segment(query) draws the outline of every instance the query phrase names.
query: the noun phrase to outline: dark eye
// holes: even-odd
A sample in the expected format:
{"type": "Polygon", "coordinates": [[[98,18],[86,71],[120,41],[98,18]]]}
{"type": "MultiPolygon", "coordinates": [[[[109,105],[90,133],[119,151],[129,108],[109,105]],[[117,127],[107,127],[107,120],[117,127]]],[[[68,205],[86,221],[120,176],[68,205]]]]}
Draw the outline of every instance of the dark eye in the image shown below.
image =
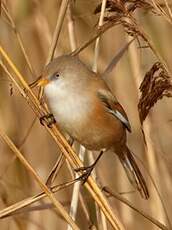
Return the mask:
{"type": "Polygon", "coordinates": [[[55,78],[59,78],[59,73],[55,73],[54,76],[55,78]]]}

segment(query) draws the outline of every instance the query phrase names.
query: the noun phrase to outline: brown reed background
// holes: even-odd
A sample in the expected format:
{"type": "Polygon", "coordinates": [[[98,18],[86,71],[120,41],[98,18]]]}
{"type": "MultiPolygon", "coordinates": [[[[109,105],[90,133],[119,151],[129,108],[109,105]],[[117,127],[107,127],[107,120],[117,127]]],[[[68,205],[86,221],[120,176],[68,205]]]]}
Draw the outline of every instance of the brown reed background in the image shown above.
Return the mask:
{"type": "MultiPolygon", "coordinates": [[[[172,112],[171,107],[172,99],[164,97],[151,110],[143,125],[148,147],[148,151],[145,146],[137,107],[140,95],[139,86],[145,75],[156,61],[159,61],[149,48],[139,48],[139,45],[146,45],[141,39],[141,43],[135,42],[124,55],[114,70],[107,78],[107,83],[127,112],[132,128],[132,133],[128,135],[128,144],[133,152],[144,162],[145,168],[138,159],[138,163],[146,178],[150,192],[150,199],[146,201],[141,199],[137,193],[133,191],[121,167],[119,162],[113,154],[109,152],[103,156],[97,167],[98,181],[103,186],[107,186],[117,193],[121,193],[126,198],[139,210],[143,210],[148,214],[170,228],[163,206],[165,206],[169,219],[172,220],[172,202],[171,198],[172,190],[172,170],[171,166],[172,162],[171,149],[172,112]],[[149,175],[150,174],[161,196],[161,201],[149,175]]],[[[39,76],[46,62],[61,2],[60,0],[43,1],[35,0],[8,0],[4,2],[14,21],[17,29],[21,36],[25,50],[33,68],[33,74],[29,69],[18,42],[15,31],[11,27],[3,10],[1,8],[0,31],[0,42],[29,84],[39,76]]],[[[45,182],[60,152],[50,136],[37,120],[28,135],[27,134],[35,116],[27,104],[0,67],[0,126],[11,138],[40,176],[45,182]]],[[[2,209],[23,199],[38,193],[40,189],[34,181],[29,173],[4,143],[0,141],[0,208],[2,209]]],[[[171,42],[172,30],[172,16],[168,11],[165,1],[158,1],[169,16],[169,20],[160,13],[155,14],[148,10],[139,9],[132,14],[139,24],[141,30],[147,33],[156,50],[164,60],[170,71],[172,62],[171,42]]],[[[0,229],[4,230],[8,229],[12,230],[21,229],[33,230],[42,229],[66,229],[67,225],[61,216],[57,216],[52,207],[47,210],[26,212],[23,210],[20,214],[0,220],[0,229]]],[[[94,10],[102,2],[97,0],[75,0],[72,10],[72,14],[75,24],[75,29],[78,47],[95,33],[100,14],[94,14],[94,10]]],[[[127,42],[127,34],[121,24],[110,29],[101,37],[97,71],[102,72],[120,47],[127,42]]],[[[118,215],[127,230],[140,229],[160,229],[149,221],[113,197],[108,197],[112,209],[118,210],[118,215]]],[[[68,17],[66,15],[56,50],[55,56],[71,52],[68,30],[68,17]]],[[[57,193],[56,197],[69,211],[72,192],[72,186],[57,193]]],[[[97,221],[93,201],[83,187],[81,192],[95,226],[97,221]]],[[[94,45],[92,44],[80,54],[81,59],[91,67],[93,62],[94,50],[94,45]]],[[[76,221],[81,230],[89,229],[89,225],[80,203],[76,221]]],[[[64,164],[57,177],[54,184],[58,184],[72,180],[68,168],[64,164]]],[[[158,10],[154,5],[157,1],[148,1],[158,10]]],[[[105,15],[110,17],[110,12],[105,15]]],[[[49,202],[48,198],[43,202],[49,202]]],[[[107,229],[111,229],[109,223],[107,229]]]]}

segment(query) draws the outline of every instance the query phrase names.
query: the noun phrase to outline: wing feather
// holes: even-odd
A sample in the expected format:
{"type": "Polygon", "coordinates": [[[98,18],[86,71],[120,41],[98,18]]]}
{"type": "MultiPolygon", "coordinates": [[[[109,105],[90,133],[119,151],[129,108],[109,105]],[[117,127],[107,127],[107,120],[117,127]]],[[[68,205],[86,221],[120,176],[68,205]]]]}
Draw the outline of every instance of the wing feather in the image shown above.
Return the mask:
{"type": "Polygon", "coordinates": [[[107,111],[108,112],[114,116],[122,122],[125,127],[126,127],[129,132],[131,132],[131,127],[127,116],[123,108],[118,102],[114,96],[112,95],[110,91],[106,90],[99,90],[98,92],[98,96],[101,101],[103,102],[106,107],[107,111]]]}

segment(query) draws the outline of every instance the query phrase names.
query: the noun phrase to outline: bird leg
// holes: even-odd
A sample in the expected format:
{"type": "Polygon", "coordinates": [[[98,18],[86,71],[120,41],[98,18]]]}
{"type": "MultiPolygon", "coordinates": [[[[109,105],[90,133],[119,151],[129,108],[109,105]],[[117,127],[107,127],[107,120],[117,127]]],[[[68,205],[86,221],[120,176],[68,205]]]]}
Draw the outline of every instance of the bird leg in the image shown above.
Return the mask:
{"type": "Polygon", "coordinates": [[[67,136],[69,137],[66,137],[66,139],[69,145],[72,146],[74,142],[74,140],[71,136],[67,136]]]}
{"type": "Polygon", "coordinates": [[[79,177],[82,182],[83,185],[87,180],[94,168],[101,157],[103,155],[104,151],[102,150],[94,162],[94,163],[89,166],[82,167],[75,169],[75,172],[80,172],[83,174],[79,177]]]}
{"type": "MultiPolygon", "coordinates": [[[[50,173],[47,179],[46,184],[50,189],[52,185],[57,175],[57,174],[62,166],[64,162],[65,159],[62,153],[61,153],[60,157],[57,160],[50,173]]],[[[72,146],[74,141],[74,139],[72,137],[68,136],[67,139],[68,144],[72,146]]]]}
{"type": "Polygon", "coordinates": [[[53,125],[51,124],[55,124],[56,122],[55,118],[54,118],[53,114],[49,114],[51,113],[45,115],[41,117],[40,116],[40,121],[41,125],[44,125],[44,121],[46,123],[49,128],[53,125]]]}

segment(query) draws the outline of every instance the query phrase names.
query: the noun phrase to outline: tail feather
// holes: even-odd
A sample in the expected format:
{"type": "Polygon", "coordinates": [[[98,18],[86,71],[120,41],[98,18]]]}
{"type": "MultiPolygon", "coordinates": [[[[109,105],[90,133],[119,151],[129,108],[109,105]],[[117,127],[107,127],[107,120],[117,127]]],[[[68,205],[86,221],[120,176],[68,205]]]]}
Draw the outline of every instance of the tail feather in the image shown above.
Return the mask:
{"type": "Polygon", "coordinates": [[[132,154],[128,148],[129,147],[126,147],[122,154],[118,154],[118,156],[124,168],[128,178],[131,183],[134,187],[135,188],[139,191],[141,195],[144,199],[148,199],[149,198],[149,194],[148,190],[144,177],[142,175],[132,154]]]}

